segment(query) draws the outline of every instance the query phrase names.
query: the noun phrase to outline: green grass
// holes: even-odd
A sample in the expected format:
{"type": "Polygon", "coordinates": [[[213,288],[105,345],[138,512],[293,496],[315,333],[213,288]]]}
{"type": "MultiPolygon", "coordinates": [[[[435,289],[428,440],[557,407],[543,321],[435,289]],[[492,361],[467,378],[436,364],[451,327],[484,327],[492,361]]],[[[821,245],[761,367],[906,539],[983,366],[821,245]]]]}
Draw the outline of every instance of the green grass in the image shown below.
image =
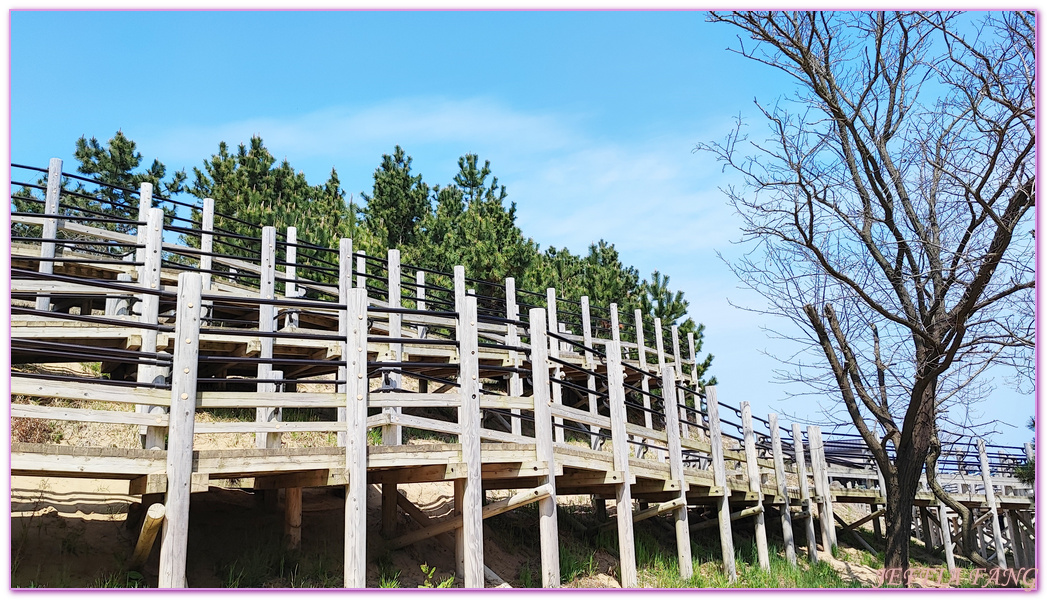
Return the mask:
{"type": "Polygon", "coordinates": [[[282,534],[252,534],[240,547],[247,548],[244,552],[229,562],[218,566],[216,572],[226,588],[252,588],[275,587],[300,588],[326,588],[342,586],[343,572],[341,561],[328,555],[325,547],[289,550],[284,547],[282,534]]]}

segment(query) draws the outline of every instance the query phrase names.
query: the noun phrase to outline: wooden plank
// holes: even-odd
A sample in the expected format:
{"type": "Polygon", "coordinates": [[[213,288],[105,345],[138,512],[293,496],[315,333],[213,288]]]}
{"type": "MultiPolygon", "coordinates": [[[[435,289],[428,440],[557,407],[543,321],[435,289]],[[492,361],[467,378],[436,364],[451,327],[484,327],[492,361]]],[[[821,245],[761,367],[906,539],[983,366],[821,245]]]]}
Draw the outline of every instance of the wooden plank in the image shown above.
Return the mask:
{"type": "MultiPolygon", "coordinates": [[[[760,472],[756,454],[755,437],[752,424],[751,407],[747,401],[742,401],[741,406],[741,417],[743,426],[744,446],[746,458],[746,468],[750,491],[759,494],[756,500],[758,506],[763,507],[763,498],[760,472]]],[[[769,554],[766,533],[765,518],[763,512],[756,515],[755,532],[759,564],[761,569],[769,571],[769,554]]]]}
{"type": "MultiPolygon", "coordinates": [[[[676,382],[673,369],[665,367],[662,371],[662,389],[667,398],[663,403],[668,444],[667,446],[671,479],[684,481],[684,466],[680,441],[681,431],[677,407],[672,400],[675,396],[676,382]]],[[[686,485],[679,490],[679,506],[674,509],[674,521],[680,578],[689,579],[693,574],[692,552],[690,538],[690,530],[687,506],[686,485]]]]}
{"type": "MultiPolygon", "coordinates": [[[[596,365],[592,351],[593,343],[590,308],[588,296],[581,296],[580,301],[582,324],[583,344],[585,348],[583,352],[584,368],[595,372],[596,365]]],[[[598,395],[589,392],[587,396],[589,412],[593,419],[599,418],[598,405],[598,395]]],[[[599,435],[599,426],[593,424],[595,420],[590,422],[590,429],[593,433],[590,437],[590,447],[596,449],[600,448],[602,439],[599,435]]],[[[586,385],[587,389],[596,389],[596,379],[594,375],[587,373],[586,385]]]]}
{"type": "MultiPolygon", "coordinates": [[[[350,291],[353,287],[353,244],[351,239],[345,238],[339,238],[339,261],[338,296],[340,305],[347,305],[350,291]]],[[[338,335],[341,340],[347,340],[349,319],[346,310],[340,309],[338,313],[338,335]]],[[[343,402],[342,406],[337,409],[337,417],[339,421],[347,421],[346,410],[347,405],[343,402]]],[[[347,366],[338,366],[337,375],[338,380],[345,381],[347,377],[347,366]]],[[[346,341],[341,341],[339,345],[341,349],[340,357],[344,358],[349,356],[349,348],[346,341]]],[[[346,432],[339,432],[337,442],[340,447],[345,447],[347,443],[346,432]]],[[[347,388],[345,384],[338,384],[335,391],[342,394],[347,394],[347,388]]],[[[367,346],[365,342],[361,347],[366,354],[367,346]]],[[[363,338],[366,342],[366,331],[363,338]]]]}
{"type": "MultiPolygon", "coordinates": [[[[396,249],[389,249],[387,253],[387,274],[388,308],[401,308],[401,275],[400,252],[396,249]]],[[[403,443],[401,427],[393,423],[382,428],[382,445],[399,445],[403,443]]],[[[401,315],[397,313],[388,313],[388,333],[391,338],[402,338],[401,315]]],[[[398,343],[389,343],[388,352],[383,358],[391,362],[401,362],[402,345],[398,343]]],[[[383,506],[389,506],[395,515],[395,505],[396,492],[394,487],[389,496],[383,486],[383,506]]],[[[401,375],[394,373],[384,375],[386,382],[393,388],[398,390],[401,386],[401,375]]],[[[383,407],[382,412],[388,414],[398,414],[402,412],[398,407],[383,407]]]]}
{"type": "Polygon", "coordinates": [[[948,517],[946,505],[940,499],[938,503],[939,523],[941,524],[941,528],[944,550],[948,569],[951,571],[956,568],[955,561],[953,543],[951,537],[951,524],[948,517]]]}
{"type": "Polygon", "coordinates": [[[100,383],[53,381],[12,377],[10,383],[12,396],[18,395],[43,398],[56,398],[97,402],[109,402],[127,404],[148,404],[167,407],[170,403],[169,391],[150,388],[134,388],[117,386],[100,383]]]}
{"type": "MultiPolygon", "coordinates": [[[[626,420],[625,395],[623,384],[624,373],[621,363],[621,348],[619,343],[612,340],[606,346],[608,386],[611,420],[611,429],[614,463],[615,470],[622,471],[628,480],[629,474],[629,448],[625,425],[626,420]]],[[[618,531],[620,571],[622,588],[635,588],[638,584],[633,529],[631,492],[629,484],[615,485],[615,493],[618,531]]]]}
{"type": "Polygon", "coordinates": [[[831,492],[829,486],[820,432],[820,428],[813,426],[808,426],[808,436],[816,494],[820,499],[819,513],[822,532],[823,549],[829,551],[836,546],[834,520],[828,517],[834,514],[831,501],[831,492]]]}
{"type": "Polygon", "coordinates": [[[985,495],[988,512],[991,516],[990,520],[996,552],[997,563],[1001,569],[1007,568],[1001,529],[999,523],[995,493],[992,484],[992,480],[984,440],[978,438],[977,443],[982,478],[985,491],[985,495]]]}
{"type": "MultiPolygon", "coordinates": [[[[771,435],[772,451],[775,468],[775,474],[777,494],[786,499],[787,504],[788,495],[783,452],[778,420],[776,413],[770,413],[768,417],[769,427],[771,435]]],[[[782,516],[783,540],[785,547],[786,557],[790,564],[796,565],[796,551],[793,536],[793,530],[790,511],[786,505],[781,511],[782,516]]]]}
{"type": "MultiPolygon", "coordinates": [[[[264,299],[273,299],[277,296],[275,291],[276,233],[275,227],[267,226],[262,228],[261,249],[261,269],[260,296],[264,299]]],[[[275,316],[275,306],[271,304],[259,304],[258,329],[259,333],[270,333],[274,332],[275,316]]],[[[256,423],[263,424],[282,420],[282,409],[274,407],[257,407],[256,412],[256,423]]],[[[280,448],[280,433],[261,431],[256,434],[256,448],[280,448]]],[[[264,360],[273,358],[274,338],[266,336],[260,338],[260,357],[264,360]]],[[[273,363],[258,363],[257,372],[257,379],[274,379],[273,363]]],[[[257,392],[277,392],[277,386],[273,383],[257,383],[257,392]]]]}
{"type": "Polygon", "coordinates": [[[533,397],[488,395],[481,393],[480,400],[481,408],[486,409],[495,408],[516,410],[518,414],[521,409],[528,410],[533,410],[533,397]]]}
{"type": "MultiPolygon", "coordinates": [[[[60,215],[60,200],[62,169],[62,160],[57,158],[51,158],[49,164],[44,206],[44,214],[51,215],[60,215]]],[[[56,239],[60,220],[56,217],[43,217],[41,239],[56,239]]],[[[54,242],[40,242],[40,258],[54,258],[56,245],[54,242]]],[[[36,299],[36,310],[45,311],[50,311],[50,296],[40,295],[36,299]]],[[[38,272],[49,275],[53,273],[54,262],[49,260],[41,260],[38,265],[38,272]]]]}
{"type": "Polygon", "coordinates": [[[535,445],[536,461],[546,465],[548,473],[546,483],[550,489],[549,496],[539,502],[540,549],[543,587],[554,588],[560,585],[558,530],[556,503],[556,476],[557,466],[555,460],[549,373],[548,346],[545,311],[540,308],[532,308],[529,314],[531,345],[532,382],[535,425],[535,445]]]}
{"type": "Polygon", "coordinates": [[[189,522],[189,507],[193,466],[193,439],[199,344],[202,281],[199,273],[181,273],[178,278],[178,296],[171,394],[171,407],[166,471],[168,486],[165,504],[166,512],[161,541],[159,579],[159,588],[186,588],[186,568],[189,522]]]}
{"type": "Polygon", "coordinates": [[[706,386],[706,393],[707,412],[709,421],[711,463],[713,467],[714,483],[725,491],[717,500],[717,507],[721,550],[724,567],[729,580],[733,584],[737,579],[737,575],[734,557],[734,548],[731,527],[731,515],[729,503],[729,495],[721,429],[718,413],[718,404],[715,386],[706,386]]]}
{"type": "Polygon", "coordinates": [[[840,517],[834,513],[833,514],[834,519],[843,526],[845,531],[849,532],[855,541],[869,552],[874,555],[876,554],[876,550],[864,540],[864,538],[854,529],[848,527],[846,522],[840,517]]]}
{"type": "Polygon", "coordinates": [[[348,588],[366,588],[367,473],[368,463],[367,432],[367,403],[368,393],[366,340],[367,336],[367,294],[364,288],[346,290],[347,308],[344,320],[346,324],[346,403],[345,470],[349,483],[346,487],[344,531],[344,586],[348,588]]]}
{"type": "Polygon", "coordinates": [[[844,524],[844,529],[855,530],[866,523],[886,514],[886,509],[878,509],[877,511],[865,516],[850,524],[844,524]]]}
{"type": "Polygon", "coordinates": [[[246,395],[241,392],[202,392],[198,394],[198,408],[204,409],[225,408],[254,408],[260,406],[287,408],[345,408],[345,392],[338,393],[334,392],[300,392],[292,393],[270,392],[256,392],[246,395]]]}
{"type": "Polygon", "coordinates": [[[593,416],[591,413],[563,405],[554,404],[550,409],[554,417],[562,417],[586,425],[590,425],[598,430],[602,428],[610,429],[611,425],[611,419],[600,415],[593,416]]]}
{"type": "MultiPolygon", "coordinates": [[[[477,316],[477,300],[475,296],[467,296],[464,302],[464,313],[460,313],[459,329],[463,332],[460,341],[462,406],[459,410],[459,423],[461,427],[462,460],[467,465],[467,476],[465,480],[462,530],[465,540],[465,564],[464,585],[468,588],[484,588],[483,533],[482,518],[483,494],[481,477],[480,422],[482,417],[479,400],[480,386],[479,381],[477,316]]],[[[464,268],[455,266],[455,275],[464,274],[464,268]]]]}
{"type": "MultiPolygon", "coordinates": [[[[547,310],[546,314],[547,320],[547,331],[559,333],[558,322],[556,288],[547,288],[546,292],[547,310]]],[[[555,383],[564,378],[563,368],[558,363],[552,363],[553,371],[550,378],[554,384],[551,388],[551,395],[554,406],[562,406],[562,386],[555,383]]],[[[565,432],[563,428],[563,418],[554,415],[554,434],[556,442],[561,443],[565,442],[565,432]]],[[[551,358],[559,359],[561,354],[561,342],[551,337],[547,337],[549,344],[549,354],[551,358]]]]}
{"type": "MultiPolygon", "coordinates": [[[[763,514],[764,510],[762,506],[751,507],[735,512],[729,514],[729,521],[733,522],[739,520],[758,515],[763,514]]],[[[695,532],[711,528],[718,525],[719,519],[709,519],[691,526],[691,532],[695,532]]]]}
{"type": "Polygon", "coordinates": [[[165,427],[168,422],[168,416],[136,413],[123,411],[69,408],[65,407],[19,404],[12,404],[10,408],[12,417],[17,417],[90,423],[104,423],[126,425],[143,425],[165,427]]]}

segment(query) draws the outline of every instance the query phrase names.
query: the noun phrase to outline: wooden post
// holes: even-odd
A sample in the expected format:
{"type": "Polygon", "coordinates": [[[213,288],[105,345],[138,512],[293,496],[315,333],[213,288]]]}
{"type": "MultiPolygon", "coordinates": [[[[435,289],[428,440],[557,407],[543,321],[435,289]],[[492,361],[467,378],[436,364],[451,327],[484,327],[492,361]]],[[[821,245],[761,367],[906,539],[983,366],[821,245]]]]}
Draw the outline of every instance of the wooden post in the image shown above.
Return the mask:
{"type": "Polygon", "coordinates": [[[808,426],[808,435],[810,447],[812,466],[815,478],[816,492],[821,499],[821,504],[819,509],[823,540],[823,548],[830,553],[837,545],[835,534],[835,522],[831,499],[831,491],[826,470],[826,463],[820,429],[816,426],[808,426]]]}
{"type": "Polygon", "coordinates": [[[615,486],[618,529],[621,584],[623,588],[632,588],[638,585],[633,531],[632,504],[629,470],[629,452],[628,439],[625,428],[626,420],[625,397],[620,343],[612,340],[606,346],[608,384],[614,469],[623,473],[623,483],[615,486]]]}
{"type": "Polygon", "coordinates": [[[718,414],[718,408],[716,386],[706,386],[706,400],[710,434],[711,457],[714,479],[714,484],[722,490],[721,495],[717,500],[717,508],[719,523],[720,542],[724,567],[729,580],[733,584],[737,579],[731,523],[731,515],[729,499],[730,491],[727,480],[720,421],[718,414]]]}
{"type": "Polygon", "coordinates": [[[919,507],[921,531],[923,541],[928,552],[932,551],[934,547],[933,537],[931,529],[927,507],[919,507]]]}
{"type": "MultiPolygon", "coordinates": [[[[204,293],[209,293],[211,289],[213,262],[213,256],[212,258],[214,239],[214,200],[211,198],[204,198],[201,215],[201,235],[200,248],[203,254],[200,255],[199,264],[201,269],[202,287],[204,293]]],[[[204,306],[210,306],[211,302],[207,301],[204,306]]]]}
{"type": "MultiPolygon", "coordinates": [[[[275,299],[275,278],[276,232],[275,227],[267,226],[262,228],[261,249],[261,269],[260,298],[266,300],[275,299]]],[[[259,333],[272,333],[274,329],[275,304],[261,303],[259,307],[259,316],[258,329],[259,333]]],[[[256,448],[279,448],[281,443],[281,433],[256,432],[256,448]]],[[[265,423],[281,420],[281,408],[259,407],[256,410],[256,422],[265,423]]],[[[274,338],[266,336],[260,336],[260,358],[264,360],[273,358],[274,338]]],[[[263,362],[258,364],[257,375],[258,379],[272,379],[273,364],[263,362]]],[[[277,386],[273,383],[257,383],[257,392],[275,392],[277,386]]]]}
{"type": "MultiPolygon", "coordinates": [[[[138,267],[138,283],[140,287],[150,290],[159,291],[160,285],[163,226],[163,210],[158,208],[149,208],[146,212],[146,224],[144,231],[140,231],[139,237],[144,237],[144,247],[141,262],[145,264],[138,267]]],[[[143,293],[139,303],[141,308],[140,323],[148,325],[158,325],[159,298],[157,294],[143,293]]],[[[165,428],[147,426],[142,433],[142,446],[147,449],[164,449],[165,428]]],[[[163,383],[166,378],[166,370],[155,366],[139,365],[136,380],[141,383],[163,383]]],[[[153,329],[142,329],[140,352],[156,353],[157,330],[153,329]]],[[[161,415],[164,411],[163,407],[138,405],[135,410],[140,413],[161,415]]],[[[143,184],[143,193],[152,188],[143,184]]]]}
{"type": "Polygon", "coordinates": [[[641,309],[635,309],[634,316],[636,331],[636,338],[639,366],[643,374],[640,379],[641,388],[644,392],[642,400],[645,408],[644,413],[644,426],[650,429],[653,428],[653,415],[651,411],[650,385],[647,374],[648,367],[643,328],[642,313],[641,309]]]}
{"type": "Polygon", "coordinates": [[[555,482],[555,457],[553,443],[554,437],[552,423],[548,352],[545,311],[540,308],[532,308],[529,313],[535,430],[536,460],[545,462],[548,469],[547,483],[552,489],[552,494],[544,500],[539,501],[541,558],[543,587],[559,587],[560,580],[555,482]]]}
{"type": "MultiPolygon", "coordinates": [[[[106,298],[105,307],[105,316],[125,316],[129,314],[129,299],[125,296],[111,296],[106,298]]],[[[126,273],[119,273],[117,276],[117,282],[131,282],[131,276],[126,273]]]]}
{"type": "MultiPolygon", "coordinates": [[[[688,339],[689,353],[692,366],[690,375],[691,383],[691,387],[697,391],[699,388],[699,380],[696,355],[694,332],[688,332],[688,339]]],[[[693,408],[698,412],[688,413],[688,420],[702,425],[702,419],[700,411],[700,397],[696,394],[693,398],[694,402],[693,408]]],[[[700,440],[705,439],[701,426],[689,430],[700,440]]]]}
{"type": "Polygon", "coordinates": [[[366,289],[367,282],[366,263],[366,258],[361,251],[356,257],[356,287],[362,289],[366,289]]]}
{"type": "MultiPolygon", "coordinates": [[[[416,288],[416,303],[417,309],[422,311],[426,310],[426,290],[425,285],[426,279],[425,272],[421,270],[417,270],[415,276],[416,288]]],[[[417,335],[419,339],[425,339],[427,335],[427,326],[418,324],[416,327],[417,331],[417,335]]]]}
{"type": "Polygon", "coordinates": [[[1005,510],[1007,521],[1007,534],[1009,540],[1013,558],[1014,568],[1020,568],[1030,566],[1024,563],[1024,550],[1022,546],[1022,541],[1019,526],[1013,510],[1005,510]]]}
{"type": "MultiPolygon", "coordinates": [[[[353,258],[352,240],[347,238],[341,238],[339,242],[339,268],[338,291],[339,304],[344,306],[348,304],[351,290],[353,290],[353,276],[352,272],[353,258]]],[[[338,314],[338,334],[340,339],[341,353],[342,360],[347,361],[350,351],[346,341],[348,332],[347,328],[348,320],[346,309],[339,309],[338,314]]],[[[337,380],[342,381],[347,381],[347,365],[340,365],[337,371],[337,380]]],[[[347,422],[347,408],[343,406],[337,408],[337,418],[339,422],[347,422]]],[[[338,431],[337,436],[337,443],[339,447],[346,447],[346,431],[338,431]]],[[[337,393],[346,393],[346,384],[337,384],[336,389],[337,393]]],[[[363,385],[369,386],[366,380],[363,385]]]]}
{"type": "MultiPolygon", "coordinates": [[[[685,480],[680,433],[680,424],[677,412],[671,401],[667,400],[663,403],[666,422],[670,476],[674,480],[680,482],[679,500],[683,503],[673,511],[678,555],[679,572],[681,579],[689,579],[693,574],[693,568],[686,494],[688,486],[685,480]]],[[[675,397],[676,384],[673,369],[665,368],[662,372],[662,382],[663,396],[670,398],[675,397]],[[666,391],[670,394],[665,396],[666,391]]]]}
{"type": "MultiPolygon", "coordinates": [[[[671,331],[674,355],[674,368],[676,376],[676,380],[683,381],[685,376],[683,372],[683,358],[680,351],[680,344],[678,327],[672,324],[671,331]]],[[[686,398],[683,394],[677,394],[680,398],[678,412],[681,421],[687,421],[686,398]]],[[[681,423],[681,435],[686,438],[690,438],[690,427],[684,423],[681,423]]]]}
{"type": "Polygon", "coordinates": [[[744,400],[741,404],[741,414],[743,427],[744,445],[746,460],[746,466],[750,492],[757,492],[756,505],[762,509],[755,517],[755,533],[760,569],[769,570],[769,553],[766,532],[765,518],[763,510],[763,495],[760,472],[760,468],[757,462],[757,457],[750,404],[744,400]]]}
{"type": "Polygon", "coordinates": [[[802,434],[799,424],[792,423],[792,432],[797,475],[801,501],[801,509],[809,514],[805,520],[806,535],[808,550],[808,559],[811,564],[817,564],[818,560],[814,526],[812,504],[809,491],[802,434]]]}
{"type": "MultiPolygon", "coordinates": [[[[584,368],[595,372],[596,366],[593,353],[589,349],[593,347],[590,307],[588,296],[581,296],[580,301],[581,306],[584,353],[584,368]]],[[[598,397],[593,393],[588,393],[588,406],[590,414],[594,417],[598,417],[598,397]]],[[[591,449],[598,449],[601,445],[601,438],[597,434],[601,429],[593,424],[590,428],[593,433],[590,440],[591,449]]],[[[587,389],[596,389],[596,378],[592,375],[587,375],[587,389]]]]}
{"type": "Polygon", "coordinates": [[[186,588],[186,570],[191,482],[193,467],[193,439],[196,402],[202,281],[199,273],[181,273],[178,278],[178,294],[171,390],[171,408],[169,418],[169,441],[166,465],[167,487],[164,522],[161,537],[159,588],[186,588]]]}
{"type": "MultiPolygon", "coordinates": [[[[50,158],[44,208],[44,215],[60,215],[60,200],[62,169],[62,160],[57,158],[50,158]]],[[[41,238],[45,240],[57,239],[59,220],[57,216],[44,217],[41,234],[41,238]]],[[[40,257],[46,259],[53,259],[56,254],[56,243],[48,241],[42,241],[40,248],[40,257]]],[[[45,295],[37,295],[36,300],[36,310],[46,311],[50,310],[50,297],[45,295]]],[[[41,260],[38,264],[38,272],[49,275],[53,273],[54,262],[50,260],[41,260]]]]}
{"type": "Polygon", "coordinates": [[[368,393],[367,362],[367,293],[363,288],[355,288],[346,292],[347,308],[345,312],[346,350],[343,354],[347,370],[345,392],[347,413],[346,424],[346,474],[348,481],[345,497],[344,546],[344,586],[348,588],[366,588],[367,468],[367,415],[368,393]]]}
{"type": "MultiPolygon", "coordinates": [[[[505,279],[506,299],[506,317],[511,321],[519,321],[519,307],[516,300],[515,278],[510,277],[505,279]]],[[[513,372],[510,377],[509,384],[509,395],[515,397],[523,397],[523,379],[518,372],[513,372]]],[[[512,346],[520,346],[520,339],[518,326],[514,323],[507,323],[507,345],[512,346]]],[[[515,435],[522,435],[522,422],[520,409],[512,409],[511,432],[515,435]]],[[[510,350],[509,355],[512,366],[516,368],[522,367],[523,362],[521,358],[521,354],[514,350],[510,350]]]]}
{"type": "Polygon", "coordinates": [[[285,534],[288,549],[298,549],[301,545],[302,507],[302,487],[294,487],[285,489],[285,534]]]}
{"type": "Polygon", "coordinates": [[[1000,568],[1007,568],[1006,559],[998,515],[995,493],[992,486],[992,482],[984,440],[978,438],[977,445],[978,449],[983,482],[985,489],[986,502],[988,510],[991,515],[989,519],[991,523],[993,537],[996,550],[997,563],[1000,568]]]}
{"type": "Polygon", "coordinates": [[[783,540],[785,547],[786,557],[790,564],[797,565],[796,552],[793,537],[793,530],[789,505],[789,498],[785,473],[784,458],[778,422],[777,413],[772,413],[768,416],[777,489],[777,495],[783,498],[783,503],[781,509],[782,516],[783,540]]]}
{"type": "MultiPolygon", "coordinates": [[[[400,253],[398,249],[389,249],[387,257],[387,271],[388,307],[393,308],[401,308],[401,276],[400,253]]],[[[383,445],[402,445],[402,431],[400,425],[385,425],[382,430],[383,445]]],[[[393,338],[400,338],[402,333],[402,315],[395,313],[388,313],[389,336],[393,338]]],[[[389,360],[393,362],[399,362],[402,352],[402,343],[389,343],[389,360]]],[[[399,374],[389,374],[389,380],[393,387],[400,388],[401,378],[399,374]]],[[[384,408],[382,413],[391,414],[399,414],[403,411],[398,408],[384,408]]],[[[394,510],[396,505],[396,494],[395,489],[391,497],[394,510]]]]}
{"type": "Polygon", "coordinates": [[[478,351],[477,300],[475,296],[465,298],[465,313],[459,315],[459,328],[464,330],[460,337],[461,375],[461,389],[462,403],[459,413],[461,432],[460,438],[462,457],[467,469],[465,481],[462,531],[465,545],[465,588],[484,588],[482,506],[483,495],[481,475],[480,420],[481,420],[478,351]]]}
{"type": "MultiPolygon", "coordinates": [[[[559,333],[557,314],[557,302],[555,288],[547,288],[547,331],[559,333]]],[[[560,365],[552,363],[553,371],[551,377],[554,381],[551,390],[553,402],[557,405],[562,405],[562,386],[555,383],[563,378],[563,371],[560,365]]],[[[559,443],[565,443],[565,434],[562,417],[554,417],[554,440],[559,443]]],[[[560,359],[560,341],[549,336],[549,354],[551,358],[560,359]]]]}
{"type": "Polygon", "coordinates": [[[164,521],[165,509],[164,504],[154,503],[147,510],[136,545],[131,557],[128,561],[128,570],[137,570],[145,563],[154,545],[155,540],[164,521]]]}
{"type": "MultiPolygon", "coordinates": [[[[950,572],[956,568],[955,564],[953,544],[951,537],[951,526],[946,505],[939,499],[938,507],[939,522],[941,526],[942,537],[947,566],[950,572]]],[[[879,519],[875,520],[878,524],[879,519]]]]}
{"type": "MultiPolygon", "coordinates": [[[[286,298],[297,298],[305,293],[305,289],[299,290],[296,282],[297,276],[297,228],[292,226],[287,228],[286,234],[285,255],[285,277],[286,281],[284,294],[286,298]]],[[[292,311],[287,314],[286,326],[289,328],[297,328],[299,325],[299,315],[297,311],[292,311]]]]}

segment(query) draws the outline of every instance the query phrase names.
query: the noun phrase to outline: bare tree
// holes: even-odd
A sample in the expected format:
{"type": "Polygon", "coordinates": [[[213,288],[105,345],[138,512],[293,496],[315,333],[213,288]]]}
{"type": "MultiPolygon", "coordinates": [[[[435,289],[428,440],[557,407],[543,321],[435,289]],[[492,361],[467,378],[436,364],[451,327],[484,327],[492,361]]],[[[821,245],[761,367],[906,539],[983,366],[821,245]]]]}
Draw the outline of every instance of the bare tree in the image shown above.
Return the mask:
{"type": "Polygon", "coordinates": [[[986,390],[985,369],[992,364],[1011,364],[1029,373],[1033,335],[1033,214],[1035,179],[1035,17],[1032,13],[808,12],[712,12],[710,21],[732,24],[746,33],[736,52],[792,76],[798,91],[772,106],[757,104],[772,132],[767,139],[751,143],[738,127],[723,143],[699,144],[745,177],[745,187],[725,190],[744,222],[744,236],[757,249],[732,266],[743,281],[768,299],[768,311],[792,318],[815,361],[795,358],[804,378],[833,391],[880,466],[887,488],[886,567],[907,568],[912,505],[925,464],[938,458],[940,428],[951,428],[951,408],[986,390]]]}

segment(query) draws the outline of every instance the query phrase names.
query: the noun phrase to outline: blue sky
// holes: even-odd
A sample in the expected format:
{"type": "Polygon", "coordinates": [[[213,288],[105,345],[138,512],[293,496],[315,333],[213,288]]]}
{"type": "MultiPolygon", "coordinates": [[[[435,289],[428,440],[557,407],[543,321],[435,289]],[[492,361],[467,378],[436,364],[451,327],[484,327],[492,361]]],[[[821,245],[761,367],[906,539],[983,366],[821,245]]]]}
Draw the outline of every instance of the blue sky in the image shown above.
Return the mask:
{"type": "MultiPolygon", "coordinates": [[[[158,158],[171,169],[192,168],[216,151],[220,140],[235,146],[257,133],[277,158],[284,158],[318,184],[336,167],[344,190],[356,199],[370,189],[374,168],[396,144],[403,146],[428,184],[447,184],[457,170],[457,157],[470,151],[486,159],[518,208],[518,225],[544,247],[552,245],[580,253],[601,237],[611,242],[645,276],[656,268],[671,276],[671,286],[686,292],[694,319],[707,325],[705,350],[713,353],[721,400],[733,404],[748,399],[759,416],[772,411],[817,419],[817,402],[786,399],[785,388],[771,383],[777,363],[761,351],[789,355],[792,347],[768,338],[760,326],[786,326],[730,307],[730,303],[760,306],[759,298],[741,288],[715,252],[737,256],[738,221],[718,188],[734,181],[709,156],[691,153],[696,143],[721,139],[739,114],[757,125],[753,97],[769,103],[790,90],[787,78],[726,51],[736,38],[733,29],[705,23],[702,12],[102,12],[11,12],[11,161],[44,166],[53,155],[64,159],[72,172],[74,141],[82,135],[106,140],[121,128],[147,159],[158,158]]],[[[1033,411],[1033,397],[1017,395],[1001,383],[992,414],[1014,425],[995,440],[1019,445],[1031,435],[1022,426],[1033,411]]]]}

